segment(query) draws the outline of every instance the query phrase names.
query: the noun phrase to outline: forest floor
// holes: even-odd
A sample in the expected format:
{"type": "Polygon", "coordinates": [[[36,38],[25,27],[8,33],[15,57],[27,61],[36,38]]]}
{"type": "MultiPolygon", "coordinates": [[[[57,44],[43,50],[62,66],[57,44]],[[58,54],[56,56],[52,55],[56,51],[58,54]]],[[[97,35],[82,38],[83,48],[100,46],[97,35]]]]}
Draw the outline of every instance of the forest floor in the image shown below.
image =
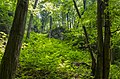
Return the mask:
{"type": "MultiPolygon", "coordinates": [[[[91,67],[91,62],[90,53],[87,51],[80,50],[72,47],[70,44],[71,43],[67,43],[64,41],[52,38],[48,38],[46,34],[42,34],[32,33],[31,36],[31,38],[26,40],[26,39],[23,40],[23,44],[22,46],[20,58],[18,67],[16,77],[16,79],[92,79],[90,65],[91,67]]],[[[111,71],[110,75],[111,79],[120,79],[120,68],[116,65],[111,65],[111,71]]],[[[0,58],[2,57],[3,53],[0,53],[0,58]]]]}

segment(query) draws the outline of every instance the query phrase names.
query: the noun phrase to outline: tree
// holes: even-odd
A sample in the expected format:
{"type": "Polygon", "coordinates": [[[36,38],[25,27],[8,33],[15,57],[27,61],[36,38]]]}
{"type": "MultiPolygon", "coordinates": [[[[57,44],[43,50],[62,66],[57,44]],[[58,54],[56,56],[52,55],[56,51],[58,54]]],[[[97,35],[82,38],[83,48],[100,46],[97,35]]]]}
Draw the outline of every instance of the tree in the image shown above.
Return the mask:
{"type": "MultiPolygon", "coordinates": [[[[86,39],[86,43],[90,53],[92,60],[92,65],[91,70],[92,68],[92,75],[95,75],[96,62],[95,58],[92,51],[91,46],[90,46],[87,32],[85,26],[82,26],[86,39]]],[[[80,19],[81,17],[81,15],[76,4],[75,0],[73,0],[74,5],[77,13],[79,17],[80,19]]],[[[79,22],[78,21],[78,23],[79,23],[79,22]]]]}
{"type": "Polygon", "coordinates": [[[0,73],[0,79],[15,79],[15,74],[16,70],[19,57],[21,45],[22,45],[22,41],[24,33],[26,21],[26,19],[28,8],[28,4],[29,0],[18,0],[18,2],[16,8],[15,14],[12,26],[9,37],[7,45],[5,51],[4,55],[1,62],[0,73]]]}
{"type": "Polygon", "coordinates": [[[86,4],[86,0],[83,0],[84,7],[84,11],[82,13],[83,15],[86,10],[87,9],[86,4]]]}
{"type": "Polygon", "coordinates": [[[97,32],[98,38],[98,47],[97,60],[96,72],[95,79],[102,79],[103,73],[103,32],[102,27],[103,29],[103,20],[104,22],[103,14],[103,10],[104,12],[103,7],[103,1],[101,0],[97,0],[97,30],[98,34],[97,32]]]}
{"type": "MultiPolygon", "coordinates": [[[[27,30],[27,34],[26,38],[30,38],[30,34],[33,21],[33,13],[31,11],[29,22],[28,29],[27,30]]],[[[35,2],[33,8],[34,10],[36,8],[38,1],[39,0],[35,0],[35,2]]]]}
{"type": "Polygon", "coordinates": [[[110,35],[111,37],[110,32],[110,22],[109,15],[108,4],[109,0],[103,0],[105,1],[99,0],[97,2],[98,7],[97,5],[97,24],[98,38],[98,48],[97,63],[96,72],[95,79],[108,79],[109,77],[110,63],[110,35]],[[104,39],[103,36],[103,25],[104,27],[104,31],[105,29],[104,34],[104,39]]]}
{"type": "Polygon", "coordinates": [[[104,48],[103,61],[103,79],[109,79],[110,63],[111,58],[110,55],[111,57],[110,46],[110,39],[111,35],[110,26],[111,26],[110,22],[109,11],[108,6],[109,8],[109,0],[104,0],[105,8],[104,15],[105,13],[105,27],[104,40],[104,48]]]}
{"type": "Polygon", "coordinates": [[[50,16],[50,27],[49,38],[53,37],[52,36],[52,16],[50,16]]]}

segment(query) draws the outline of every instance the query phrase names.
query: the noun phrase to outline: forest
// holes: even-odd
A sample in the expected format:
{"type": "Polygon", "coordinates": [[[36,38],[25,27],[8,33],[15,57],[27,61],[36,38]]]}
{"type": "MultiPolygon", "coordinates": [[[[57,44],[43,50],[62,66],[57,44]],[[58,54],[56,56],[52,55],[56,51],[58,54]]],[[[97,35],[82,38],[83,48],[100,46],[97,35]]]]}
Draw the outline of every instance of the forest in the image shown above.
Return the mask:
{"type": "Polygon", "coordinates": [[[0,79],[120,79],[120,0],[0,0],[0,58],[0,79]]]}

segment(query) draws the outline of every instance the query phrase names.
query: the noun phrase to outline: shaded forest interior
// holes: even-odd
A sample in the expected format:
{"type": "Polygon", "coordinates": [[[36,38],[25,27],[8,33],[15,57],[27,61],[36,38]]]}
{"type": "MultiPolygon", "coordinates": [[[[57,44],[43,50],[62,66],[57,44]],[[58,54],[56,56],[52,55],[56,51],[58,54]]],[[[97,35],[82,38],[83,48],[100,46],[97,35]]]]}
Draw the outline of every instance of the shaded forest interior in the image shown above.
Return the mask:
{"type": "Polygon", "coordinates": [[[14,0],[16,1],[8,0],[0,0],[0,58],[0,79],[120,79],[120,0],[14,0]]]}

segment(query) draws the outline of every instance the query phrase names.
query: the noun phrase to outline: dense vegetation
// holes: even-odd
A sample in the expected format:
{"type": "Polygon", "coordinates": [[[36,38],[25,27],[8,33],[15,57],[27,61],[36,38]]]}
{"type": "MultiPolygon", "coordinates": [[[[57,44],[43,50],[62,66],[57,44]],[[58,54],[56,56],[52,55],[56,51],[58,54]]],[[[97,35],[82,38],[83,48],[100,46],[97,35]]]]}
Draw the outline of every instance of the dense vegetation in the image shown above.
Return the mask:
{"type": "Polygon", "coordinates": [[[8,0],[1,0],[0,3],[0,48],[0,78],[9,79],[120,79],[120,21],[120,0],[58,0],[60,1],[54,0],[25,0],[27,1],[21,0],[16,1],[8,0]],[[109,69],[110,66],[110,71],[109,69]]]}

